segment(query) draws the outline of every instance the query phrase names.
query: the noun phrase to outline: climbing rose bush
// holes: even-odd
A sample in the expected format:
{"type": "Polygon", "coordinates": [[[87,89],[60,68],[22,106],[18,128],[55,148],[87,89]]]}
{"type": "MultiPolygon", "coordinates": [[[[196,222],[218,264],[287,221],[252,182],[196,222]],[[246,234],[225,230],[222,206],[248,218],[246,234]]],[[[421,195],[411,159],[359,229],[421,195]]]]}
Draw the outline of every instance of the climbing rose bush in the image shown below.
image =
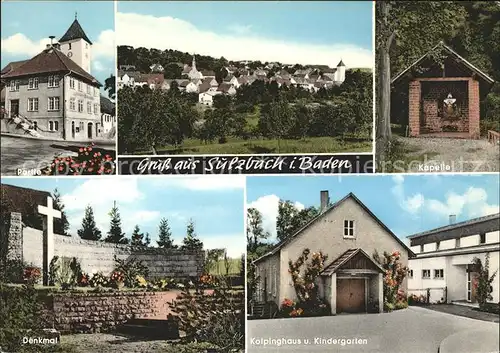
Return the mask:
{"type": "Polygon", "coordinates": [[[400,261],[401,255],[399,251],[395,251],[391,253],[384,252],[382,258],[376,251],[373,257],[385,270],[383,281],[384,302],[392,306],[398,303],[407,301],[406,295],[402,289],[400,289],[402,283],[408,272],[408,268],[402,265],[400,261]]]}
{"type": "Polygon", "coordinates": [[[310,253],[310,249],[305,249],[299,258],[294,263],[291,259],[289,262],[289,272],[291,275],[294,288],[299,302],[315,302],[318,298],[318,289],[315,283],[315,280],[323,269],[327,256],[322,253],[321,251],[312,253],[310,262],[308,262],[310,253]],[[302,275],[301,269],[305,264],[305,269],[302,275]]]}
{"type": "Polygon", "coordinates": [[[114,152],[96,149],[93,144],[89,146],[79,148],[76,157],[56,157],[49,166],[43,171],[45,175],[105,175],[114,174],[115,166],[115,161],[114,152]]]}
{"type": "Polygon", "coordinates": [[[476,257],[472,260],[472,263],[475,267],[478,274],[476,279],[473,281],[473,285],[476,291],[476,295],[478,303],[479,303],[480,309],[484,309],[485,304],[489,301],[493,300],[493,296],[491,294],[493,290],[492,284],[498,272],[498,269],[491,274],[490,273],[489,264],[489,260],[490,254],[488,253],[485,257],[484,266],[480,259],[476,257]]]}

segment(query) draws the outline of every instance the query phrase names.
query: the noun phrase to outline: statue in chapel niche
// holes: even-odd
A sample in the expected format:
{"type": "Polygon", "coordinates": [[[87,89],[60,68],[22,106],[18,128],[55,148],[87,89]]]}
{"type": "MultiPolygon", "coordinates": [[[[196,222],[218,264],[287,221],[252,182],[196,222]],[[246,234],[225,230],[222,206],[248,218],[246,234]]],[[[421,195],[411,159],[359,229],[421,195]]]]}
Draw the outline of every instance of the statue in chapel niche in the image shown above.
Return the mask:
{"type": "Polygon", "coordinates": [[[443,119],[446,120],[457,120],[460,118],[459,114],[459,110],[457,105],[456,102],[456,98],[453,97],[451,93],[449,93],[443,102],[443,119]]]}

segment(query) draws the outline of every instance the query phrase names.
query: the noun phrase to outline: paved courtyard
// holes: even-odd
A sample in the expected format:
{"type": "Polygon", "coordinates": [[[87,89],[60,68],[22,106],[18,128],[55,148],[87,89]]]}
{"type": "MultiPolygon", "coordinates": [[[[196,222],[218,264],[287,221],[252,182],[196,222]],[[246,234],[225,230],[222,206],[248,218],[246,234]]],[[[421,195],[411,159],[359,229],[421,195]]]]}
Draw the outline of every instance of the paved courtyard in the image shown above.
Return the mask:
{"type": "Polygon", "coordinates": [[[247,341],[248,353],[273,352],[352,352],[391,353],[437,353],[440,343],[448,337],[454,334],[474,330],[475,334],[482,331],[481,342],[476,342],[474,335],[469,338],[474,347],[468,353],[490,353],[497,350],[487,349],[482,347],[498,347],[499,342],[498,323],[482,321],[435,311],[419,307],[409,307],[408,309],[382,314],[361,314],[341,315],[332,317],[260,320],[252,320],[248,322],[248,336],[247,341]]]}

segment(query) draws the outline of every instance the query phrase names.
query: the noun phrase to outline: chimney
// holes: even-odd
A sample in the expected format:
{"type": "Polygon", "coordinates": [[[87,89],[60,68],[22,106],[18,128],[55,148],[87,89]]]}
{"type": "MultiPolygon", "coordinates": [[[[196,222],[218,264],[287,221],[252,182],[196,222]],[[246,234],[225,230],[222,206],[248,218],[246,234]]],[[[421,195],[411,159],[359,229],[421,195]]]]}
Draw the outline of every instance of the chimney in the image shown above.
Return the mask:
{"type": "Polygon", "coordinates": [[[455,223],[456,221],[456,215],[449,215],[449,224],[451,225],[455,223]]]}
{"type": "Polygon", "coordinates": [[[327,209],[329,202],[329,194],[328,190],[324,190],[320,192],[320,197],[321,201],[320,206],[320,213],[322,213],[327,209]]]}
{"type": "Polygon", "coordinates": [[[53,41],[55,37],[56,36],[49,36],[50,40],[50,45],[52,46],[53,45],[53,41]]]}

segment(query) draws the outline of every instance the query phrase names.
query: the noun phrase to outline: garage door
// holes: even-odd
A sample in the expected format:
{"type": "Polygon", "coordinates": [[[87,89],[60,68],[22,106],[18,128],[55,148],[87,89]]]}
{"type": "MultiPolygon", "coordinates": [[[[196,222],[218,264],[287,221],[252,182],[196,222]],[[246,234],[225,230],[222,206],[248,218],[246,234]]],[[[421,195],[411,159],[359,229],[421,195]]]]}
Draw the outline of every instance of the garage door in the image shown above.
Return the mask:
{"type": "Polygon", "coordinates": [[[366,309],[365,304],[365,283],[364,279],[337,279],[337,298],[336,303],[337,309],[337,313],[347,312],[350,313],[361,312],[365,312],[366,309]]]}

